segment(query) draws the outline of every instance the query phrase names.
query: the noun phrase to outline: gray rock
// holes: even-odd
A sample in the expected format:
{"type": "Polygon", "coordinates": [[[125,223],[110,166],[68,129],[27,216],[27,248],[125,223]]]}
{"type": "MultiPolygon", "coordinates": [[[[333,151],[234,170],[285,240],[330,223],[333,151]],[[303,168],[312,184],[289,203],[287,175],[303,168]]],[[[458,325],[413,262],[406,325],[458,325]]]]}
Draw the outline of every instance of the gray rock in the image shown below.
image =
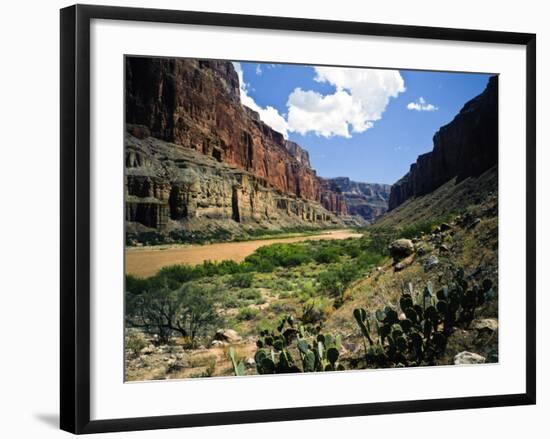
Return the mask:
{"type": "Polygon", "coordinates": [[[454,358],[454,365],[475,364],[480,364],[485,363],[486,358],[478,354],[466,351],[458,353],[454,358]]]}
{"type": "Polygon", "coordinates": [[[156,352],[156,349],[154,345],[150,344],[150,345],[141,349],[140,352],[141,355],[148,355],[152,354],[156,352]]]}
{"type": "Polygon", "coordinates": [[[405,267],[406,269],[406,264],[402,263],[404,262],[399,262],[394,266],[394,270],[397,272],[403,270],[405,267]]]}
{"type": "Polygon", "coordinates": [[[216,340],[225,341],[231,343],[233,343],[241,341],[242,339],[235,330],[231,329],[219,329],[216,333],[215,338],[216,340]]]}
{"type": "Polygon", "coordinates": [[[472,321],[471,326],[474,330],[475,329],[479,331],[486,331],[493,332],[498,330],[498,320],[493,318],[488,318],[484,319],[476,319],[472,321]]]}
{"type": "Polygon", "coordinates": [[[430,255],[426,260],[424,264],[424,271],[427,272],[439,265],[439,259],[434,255],[430,255]]]}
{"type": "Polygon", "coordinates": [[[481,221],[481,219],[479,218],[475,218],[467,227],[470,229],[476,227],[481,221]]]}
{"type": "Polygon", "coordinates": [[[351,341],[348,341],[346,340],[342,342],[342,349],[343,347],[346,351],[354,353],[356,351],[361,347],[358,344],[351,341]]]}
{"type": "Polygon", "coordinates": [[[389,250],[390,254],[395,261],[398,261],[410,255],[414,252],[414,245],[412,241],[408,239],[399,239],[392,242],[389,246],[389,250]]]}

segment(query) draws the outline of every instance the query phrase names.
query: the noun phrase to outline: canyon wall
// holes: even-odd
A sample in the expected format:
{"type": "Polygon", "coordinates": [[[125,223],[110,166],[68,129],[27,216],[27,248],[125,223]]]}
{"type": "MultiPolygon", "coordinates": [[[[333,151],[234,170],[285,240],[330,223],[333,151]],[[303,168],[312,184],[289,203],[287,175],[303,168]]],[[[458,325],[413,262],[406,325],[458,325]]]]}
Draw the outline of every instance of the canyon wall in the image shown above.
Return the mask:
{"type": "Polygon", "coordinates": [[[258,114],[240,103],[238,77],[231,62],[181,59],[126,57],[126,128],[125,145],[126,167],[126,212],[127,230],[136,235],[152,229],[163,232],[177,229],[190,230],[205,230],[216,226],[225,227],[241,224],[265,228],[289,228],[307,225],[323,227],[342,223],[342,218],[347,215],[346,202],[338,188],[327,185],[311,167],[308,153],[297,144],[286,139],[261,121],[258,114]]]}
{"type": "Polygon", "coordinates": [[[327,179],[332,188],[341,192],[345,199],[349,215],[357,215],[369,222],[371,222],[385,213],[388,209],[388,202],[390,194],[391,185],[383,184],[358,182],[353,181],[346,177],[336,177],[338,178],[327,179]]]}
{"type": "Polygon", "coordinates": [[[486,89],[479,95],[465,104],[457,116],[448,124],[439,129],[433,139],[433,150],[418,157],[416,163],[412,164],[408,173],[392,186],[389,201],[389,210],[394,209],[410,198],[427,194],[431,192],[449,180],[456,177],[457,183],[469,177],[476,177],[498,163],[498,77],[494,76],[489,79],[486,89]]]}
{"type": "Polygon", "coordinates": [[[327,194],[315,172],[310,166],[308,154],[297,145],[284,139],[282,134],[272,129],[261,121],[257,113],[240,104],[239,80],[231,62],[207,60],[162,58],[126,57],[126,123],[147,128],[151,137],[195,150],[229,166],[234,166],[253,175],[279,191],[300,198],[321,203],[328,210],[339,215],[346,214],[346,205],[340,193],[327,194]]]}
{"type": "MultiPolygon", "coordinates": [[[[201,153],[150,137],[141,138],[135,137],[136,127],[132,126],[126,137],[126,216],[127,220],[149,228],[164,230],[171,224],[173,229],[182,221],[194,228],[210,227],[216,220],[230,219],[238,223],[263,223],[271,222],[283,227],[293,227],[303,223],[320,224],[337,222],[335,215],[327,210],[319,203],[291,196],[270,186],[265,180],[239,168],[229,166],[201,153]]],[[[136,227],[131,227],[132,231],[136,231],[136,227]]]]}

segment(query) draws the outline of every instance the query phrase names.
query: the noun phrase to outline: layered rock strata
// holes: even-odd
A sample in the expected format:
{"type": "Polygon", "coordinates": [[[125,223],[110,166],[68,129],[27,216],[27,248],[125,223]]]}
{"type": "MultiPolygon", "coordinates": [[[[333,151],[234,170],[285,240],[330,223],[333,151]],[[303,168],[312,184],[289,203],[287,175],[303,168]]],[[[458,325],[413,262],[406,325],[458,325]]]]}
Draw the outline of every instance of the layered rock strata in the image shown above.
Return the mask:
{"type": "Polygon", "coordinates": [[[345,199],[349,215],[359,216],[369,222],[371,222],[385,213],[388,209],[388,202],[390,194],[391,185],[383,184],[358,182],[353,181],[346,177],[338,177],[329,179],[331,187],[341,192],[345,199]]]}
{"type": "Polygon", "coordinates": [[[165,164],[159,172],[140,182],[134,171],[128,173],[128,194],[127,221],[136,221],[148,227],[161,227],[168,219],[177,220],[205,214],[241,221],[262,217],[266,218],[275,212],[288,212],[306,222],[347,214],[346,202],[340,193],[326,188],[311,167],[307,152],[261,121],[257,113],[240,104],[239,78],[230,62],[209,60],[126,57],[126,119],[128,132],[127,159],[133,163],[139,163],[129,155],[140,155],[142,161],[151,160],[147,149],[131,152],[138,139],[156,139],[196,152],[235,171],[218,176],[229,179],[225,184],[211,180],[199,187],[192,185],[192,190],[183,189],[181,172],[185,164],[186,173],[201,172],[182,162],[175,163],[172,170],[165,164]],[[170,200],[170,215],[156,204],[156,200],[170,200]],[[174,175],[168,176],[173,169],[174,175]]]}
{"type": "Polygon", "coordinates": [[[317,202],[290,195],[274,187],[266,180],[240,168],[228,165],[215,159],[192,150],[151,137],[140,138],[133,135],[145,129],[141,127],[131,126],[126,136],[126,220],[130,232],[135,233],[149,229],[168,231],[180,228],[192,230],[205,230],[218,220],[223,223],[229,221],[240,224],[275,225],[279,228],[306,225],[324,227],[341,223],[340,218],[317,202]]]}

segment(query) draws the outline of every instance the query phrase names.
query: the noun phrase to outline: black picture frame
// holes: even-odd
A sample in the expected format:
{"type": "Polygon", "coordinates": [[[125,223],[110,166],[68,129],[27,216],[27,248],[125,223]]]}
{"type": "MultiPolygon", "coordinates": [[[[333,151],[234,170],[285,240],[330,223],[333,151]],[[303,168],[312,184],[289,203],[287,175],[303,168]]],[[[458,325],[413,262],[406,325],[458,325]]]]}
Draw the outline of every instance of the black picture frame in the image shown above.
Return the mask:
{"type": "Polygon", "coordinates": [[[60,30],[61,140],[61,301],[61,350],[60,427],[75,434],[262,422],[447,410],[536,404],[536,296],[536,226],[536,38],[535,34],[352,22],[167,10],[81,5],[74,5],[61,10],[60,30]],[[214,413],[188,414],[121,419],[90,420],[90,149],[90,23],[92,19],[119,20],[297,31],[456,41],[512,44],[526,46],[526,148],[527,170],[526,219],[526,274],[526,393],[502,395],[309,407],[214,413]]]}

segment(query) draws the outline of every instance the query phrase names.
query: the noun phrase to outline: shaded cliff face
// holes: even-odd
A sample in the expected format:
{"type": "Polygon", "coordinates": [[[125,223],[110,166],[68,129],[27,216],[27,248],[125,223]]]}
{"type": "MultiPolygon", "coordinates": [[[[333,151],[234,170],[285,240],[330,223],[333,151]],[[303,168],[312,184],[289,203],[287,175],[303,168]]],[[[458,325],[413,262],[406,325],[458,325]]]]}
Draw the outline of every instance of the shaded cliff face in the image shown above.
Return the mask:
{"type": "Polygon", "coordinates": [[[388,210],[388,202],[390,194],[391,185],[371,183],[357,182],[353,181],[346,177],[336,177],[328,180],[333,188],[341,192],[345,199],[349,215],[358,215],[370,222],[382,215],[388,210]]]}
{"type": "Polygon", "coordinates": [[[241,105],[240,101],[238,77],[231,62],[205,60],[126,57],[126,124],[143,126],[148,130],[151,137],[192,149],[227,165],[236,167],[251,174],[275,189],[292,196],[320,203],[328,210],[337,214],[346,214],[345,202],[339,193],[327,193],[309,163],[309,155],[297,145],[284,139],[282,135],[263,123],[255,112],[241,105]]]}
{"type": "Polygon", "coordinates": [[[457,116],[448,124],[444,126],[434,135],[433,142],[434,146],[432,151],[419,156],[416,163],[412,164],[409,172],[392,186],[389,201],[390,210],[400,205],[409,198],[427,194],[431,192],[449,180],[456,177],[457,183],[469,177],[476,177],[497,164],[498,158],[498,77],[494,76],[490,78],[486,89],[478,96],[465,104],[457,116]]]}

